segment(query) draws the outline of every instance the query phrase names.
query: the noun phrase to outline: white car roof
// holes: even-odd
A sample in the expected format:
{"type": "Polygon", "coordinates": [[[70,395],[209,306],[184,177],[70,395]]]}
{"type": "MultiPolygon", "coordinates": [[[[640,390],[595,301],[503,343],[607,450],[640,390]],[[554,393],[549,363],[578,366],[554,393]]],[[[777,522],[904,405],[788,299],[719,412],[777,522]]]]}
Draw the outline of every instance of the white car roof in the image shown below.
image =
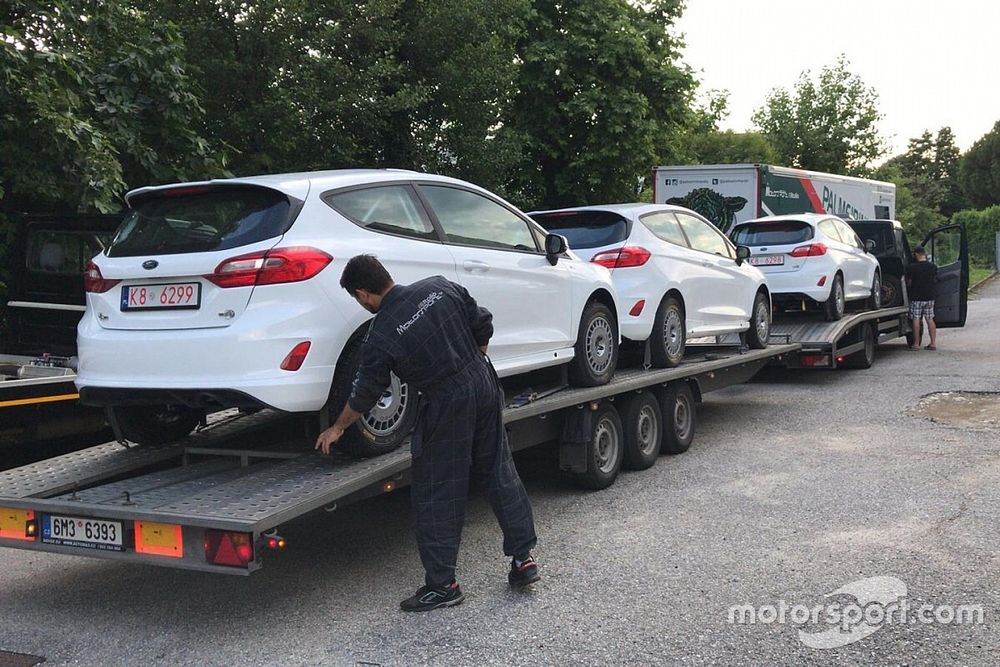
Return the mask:
{"type": "Polygon", "coordinates": [[[760,217],[738,223],[734,226],[760,222],[785,221],[783,220],[803,222],[813,226],[824,220],[832,218],[839,219],[835,216],[830,214],[808,213],[801,213],[797,214],[788,214],[760,217]]]}
{"type": "Polygon", "coordinates": [[[344,169],[307,172],[263,175],[184,182],[136,188],[125,195],[126,202],[138,195],[180,187],[194,187],[206,185],[228,184],[245,184],[262,186],[271,188],[298,199],[305,199],[311,189],[324,191],[336,188],[369,183],[391,181],[406,181],[416,179],[465,185],[480,189],[472,184],[450,177],[398,169],[344,169]]]}
{"type": "Polygon", "coordinates": [[[671,211],[690,212],[690,209],[680,206],[669,204],[659,204],[637,202],[633,203],[626,203],[595,205],[536,211],[532,211],[529,215],[554,213],[559,212],[594,211],[612,212],[623,216],[636,217],[652,212],[663,211],[671,211]]]}

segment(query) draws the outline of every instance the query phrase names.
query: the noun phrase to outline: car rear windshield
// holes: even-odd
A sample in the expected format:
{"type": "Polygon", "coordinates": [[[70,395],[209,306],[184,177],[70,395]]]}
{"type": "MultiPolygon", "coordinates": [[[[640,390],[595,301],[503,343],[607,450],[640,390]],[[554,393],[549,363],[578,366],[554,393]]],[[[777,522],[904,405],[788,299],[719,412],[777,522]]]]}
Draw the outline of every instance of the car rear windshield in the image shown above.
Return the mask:
{"type": "Polygon", "coordinates": [[[813,239],[813,228],[806,223],[795,221],[777,221],[771,222],[752,223],[738,226],[732,231],[732,240],[739,245],[755,246],[768,245],[781,245],[801,243],[813,239]]]}
{"type": "Polygon", "coordinates": [[[557,212],[541,214],[532,214],[532,218],[548,231],[567,237],[571,249],[595,248],[622,242],[627,239],[629,232],[628,220],[618,214],[606,211],[575,211],[573,212],[557,212]]]}
{"type": "Polygon", "coordinates": [[[124,257],[157,254],[174,254],[226,250],[251,244],[282,235],[292,223],[291,204],[286,196],[271,189],[249,186],[195,187],[153,193],[138,200],[123,222],[107,250],[107,256],[124,257]]]}

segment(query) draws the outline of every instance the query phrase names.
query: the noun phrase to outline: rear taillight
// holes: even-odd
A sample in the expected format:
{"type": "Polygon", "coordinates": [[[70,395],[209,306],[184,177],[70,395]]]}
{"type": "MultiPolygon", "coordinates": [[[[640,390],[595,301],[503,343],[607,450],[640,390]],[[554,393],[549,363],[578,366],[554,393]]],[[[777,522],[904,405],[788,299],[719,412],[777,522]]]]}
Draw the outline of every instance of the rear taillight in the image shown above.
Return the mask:
{"type": "Polygon", "coordinates": [[[120,282],[120,280],[104,279],[99,268],[95,263],[90,262],[87,267],[84,273],[84,283],[85,291],[89,293],[104,293],[108,291],[120,282]]]}
{"type": "Polygon", "coordinates": [[[254,558],[252,535],[248,533],[224,531],[207,529],[204,534],[204,547],[206,559],[209,563],[220,565],[239,567],[247,567],[254,558]]]}
{"type": "Polygon", "coordinates": [[[619,249],[606,251],[596,254],[591,261],[605,267],[610,269],[636,267],[643,265],[650,259],[651,255],[650,251],[642,247],[632,246],[619,249]]]}
{"type": "Polygon", "coordinates": [[[248,254],[227,259],[216,268],[213,274],[204,277],[221,288],[239,287],[296,282],[307,280],[313,277],[328,265],[334,258],[319,249],[308,247],[288,247],[248,254]]]}
{"type": "Polygon", "coordinates": [[[792,257],[808,257],[825,255],[827,251],[827,247],[821,243],[813,243],[795,248],[788,254],[792,257]]]}
{"type": "Polygon", "coordinates": [[[289,352],[280,365],[280,369],[288,371],[296,371],[300,369],[309,351],[311,344],[308,340],[298,344],[289,352]]]}

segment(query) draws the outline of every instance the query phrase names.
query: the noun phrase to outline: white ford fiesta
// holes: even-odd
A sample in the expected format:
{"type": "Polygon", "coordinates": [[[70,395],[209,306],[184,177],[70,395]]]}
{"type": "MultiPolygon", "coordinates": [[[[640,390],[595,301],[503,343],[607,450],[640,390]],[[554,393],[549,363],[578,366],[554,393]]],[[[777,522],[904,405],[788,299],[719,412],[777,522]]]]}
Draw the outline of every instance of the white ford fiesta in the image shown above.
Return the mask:
{"type": "MultiPolygon", "coordinates": [[[[567,363],[573,383],[592,386],[608,382],[616,366],[619,336],[614,291],[608,270],[573,256],[562,237],[548,234],[522,212],[484,189],[457,179],[396,170],[344,170],[229,179],[142,188],[127,194],[129,212],[108,248],[93,259],[86,273],[87,309],[78,329],[79,367],[77,382],[83,403],[109,407],[122,435],[137,442],[160,443],[186,435],[208,410],[230,407],[271,407],[290,412],[318,412],[335,418],[350,391],[363,335],[370,317],[338,284],[347,259],[362,253],[376,254],[400,284],[439,274],[463,285],[494,315],[495,332],[489,353],[501,377],[567,363]]],[[[415,420],[417,394],[394,377],[382,400],[345,439],[345,447],[362,456],[390,451],[401,443],[415,420]]]]}
{"type": "Polygon", "coordinates": [[[750,261],[766,275],[776,302],[800,301],[807,299],[820,305],[827,320],[834,321],[843,317],[847,301],[867,300],[867,306],[875,310],[881,306],[881,275],[877,258],[871,254],[874,244],[863,242],[850,226],[838,217],[813,213],[761,217],[738,224],[730,230],[730,237],[735,243],[748,246],[754,251],[750,261]]]}
{"type": "Polygon", "coordinates": [[[566,236],[573,250],[610,269],[621,303],[620,326],[622,337],[637,342],[649,341],[650,361],[658,367],[676,366],[682,359],[687,339],[691,338],[745,332],[747,343],[754,348],[765,348],[769,338],[771,306],[767,282],[760,271],[744,261],[749,255],[748,248],[736,248],[713,224],[696,213],[680,206],[635,203],[584,207],[530,213],[549,232],[566,236]]]}

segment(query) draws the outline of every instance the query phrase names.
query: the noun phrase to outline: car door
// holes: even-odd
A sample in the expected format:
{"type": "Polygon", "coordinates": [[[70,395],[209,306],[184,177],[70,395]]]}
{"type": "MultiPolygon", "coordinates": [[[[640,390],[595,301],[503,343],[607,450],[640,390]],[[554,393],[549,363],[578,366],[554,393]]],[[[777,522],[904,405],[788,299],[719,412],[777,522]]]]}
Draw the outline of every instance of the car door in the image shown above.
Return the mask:
{"type": "Polygon", "coordinates": [[[864,245],[857,233],[846,223],[839,219],[834,221],[839,231],[845,247],[846,264],[845,269],[845,293],[847,298],[862,298],[870,294],[875,268],[877,261],[865,250],[864,245]]]}
{"type": "Polygon", "coordinates": [[[928,259],[936,264],[938,268],[935,298],[935,321],[938,327],[948,328],[964,326],[967,314],[967,294],[969,283],[969,255],[966,231],[963,225],[948,225],[932,231],[922,245],[928,254],[928,259]]]}
{"type": "Polygon", "coordinates": [[[677,217],[692,249],[700,252],[702,267],[705,271],[702,290],[705,305],[703,309],[705,326],[704,334],[719,333],[740,330],[749,320],[752,298],[747,292],[749,282],[736,264],[734,247],[710,222],[692,214],[677,212],[677,217]]]}
{"type": "Polygon", "coordinates": [[[519,367],[518,360],[572,347],[579,322],[571,322],[573,278],[573,261],[560,261],[554,266],[550,264],[524,216],[499,200],[478,192],[455,186],[424,183],[417,186],[421,196],[445,235],[446,242],[455,258],[459,282],[465,286],[479,303],[491,311],[494,318],[495,333],[490,343],[490,355],[500,371],[519,367]]]}

